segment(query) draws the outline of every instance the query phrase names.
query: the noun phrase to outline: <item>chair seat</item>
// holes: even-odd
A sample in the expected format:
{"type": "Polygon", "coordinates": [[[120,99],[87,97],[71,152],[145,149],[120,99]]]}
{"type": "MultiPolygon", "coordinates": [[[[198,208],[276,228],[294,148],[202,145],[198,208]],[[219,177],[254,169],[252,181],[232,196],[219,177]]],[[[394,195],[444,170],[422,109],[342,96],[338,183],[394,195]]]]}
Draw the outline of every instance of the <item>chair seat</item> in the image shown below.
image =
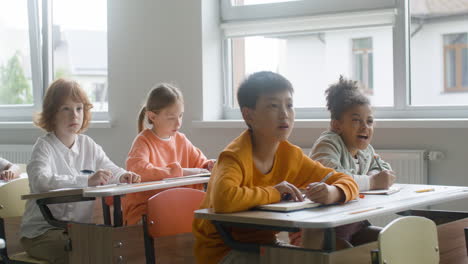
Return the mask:
{"type": "Polygon", "coordinates": [[[30,256],[25,252],[21,252],[10,256],[10,260],[26,262],[30,263],[43,264],[48,264],[48,262],[46,261],[36,259],[30,256]]]}

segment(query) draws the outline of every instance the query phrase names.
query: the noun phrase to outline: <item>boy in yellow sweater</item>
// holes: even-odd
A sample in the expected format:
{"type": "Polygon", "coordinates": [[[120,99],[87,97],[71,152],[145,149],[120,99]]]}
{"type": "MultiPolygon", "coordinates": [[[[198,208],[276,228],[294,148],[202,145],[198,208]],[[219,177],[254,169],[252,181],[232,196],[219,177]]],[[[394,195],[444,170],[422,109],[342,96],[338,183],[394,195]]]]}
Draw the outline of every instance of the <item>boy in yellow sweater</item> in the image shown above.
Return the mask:
{"type": "MultiPolygon", "coordinates": [[[[298,201],[303,200],[300,188],[306,189],[305,195],[311,200],[323,204],[346,202],[355,198],[358,194],[358,188],[356,182],[349,176],[325,167],[307,157],[299,147],[293,145],[287,141],[294,125],[293,88],[290,82],[281,75],[271,72],[258,72],[249,76],[239,87],[237,96],[242,115],[248,127],[241,135],[228,145],[220,155],[212,173],[208,188],[206,197],[202,204],[201,208],[213,208],[216,213],[227,213],[248,210],[256,206],[266,204],[278,202],[286,197],[298,201]],[[324,183],[319,182],[330,174],[324,183]]],[[[209,220],[194,219],[193,232],[196,238],[194,250],[198,263],[258,263],[260,257],[256,254],[231,250],[222,240],[214,225],[209,220]]],[[[271,244],[276,243],[276,231],[256,230],[240,228],[232,228],[231,235],[240,242],[271,244]]]]}

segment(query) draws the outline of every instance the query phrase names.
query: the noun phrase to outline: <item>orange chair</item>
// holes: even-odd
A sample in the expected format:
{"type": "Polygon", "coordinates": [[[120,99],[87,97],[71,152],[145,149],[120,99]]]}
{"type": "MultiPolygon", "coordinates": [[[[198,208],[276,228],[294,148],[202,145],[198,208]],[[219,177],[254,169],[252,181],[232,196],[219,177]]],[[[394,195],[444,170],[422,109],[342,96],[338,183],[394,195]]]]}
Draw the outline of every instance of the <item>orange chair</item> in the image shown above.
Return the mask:
{"type": "Polygon", "coordinates": [[[149,198],[147,202],[148,214],[142,216],[145,246],[146,263],[155,263],[154,238],[192,232],[192,224],[194,217],[194,211],[199,208],[205,196],[205,192],[199,190],[188,188],[176,188],[163,191],[149,198]]]}

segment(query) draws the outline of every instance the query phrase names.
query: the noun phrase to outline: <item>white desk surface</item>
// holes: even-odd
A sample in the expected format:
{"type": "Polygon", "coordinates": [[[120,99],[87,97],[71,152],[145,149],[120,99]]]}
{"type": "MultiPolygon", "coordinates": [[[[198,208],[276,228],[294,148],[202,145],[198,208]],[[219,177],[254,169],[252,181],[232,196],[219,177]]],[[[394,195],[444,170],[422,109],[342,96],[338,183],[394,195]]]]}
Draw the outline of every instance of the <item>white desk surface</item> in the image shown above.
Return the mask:
{"type": "Polygon", "coordinates": [[[233,213],[215,214],[212,209],[203,209],[195,211],[195,218],[240,223],[282,227],[315,228],[329,228],[364,220],[369,218],[375,216],[399,212],[417,207],[431,205],[459,199],[468,198],[468,187],[429,185],[401,184],[397,184],[403,188],[399,192],[389,195],[366,195],[365,198],[349,202],[345,204],[325,206],[291,212],[277,212],[254,210],[233,213]],[[417,193],[416,190],[429,189],[434,187],[434,191],[417,193]]]}
{"type": "Polygon", "coordinates": [[[137,183],[131,184],[105,185],[98,187],[76,188],[61,189],[43,193],[21,195],[22,200],[29,199],[36,199],[54,197],[58,197],[74,195],[81,195],[84,197],[101,197],[119,195],[138,192],[176,187],[188,185],[206,183],[209,181],[209,177],[197,177],[185,178],[182,177],[178,178],[172,178],[167,180],[148,182],[137,183]]]}

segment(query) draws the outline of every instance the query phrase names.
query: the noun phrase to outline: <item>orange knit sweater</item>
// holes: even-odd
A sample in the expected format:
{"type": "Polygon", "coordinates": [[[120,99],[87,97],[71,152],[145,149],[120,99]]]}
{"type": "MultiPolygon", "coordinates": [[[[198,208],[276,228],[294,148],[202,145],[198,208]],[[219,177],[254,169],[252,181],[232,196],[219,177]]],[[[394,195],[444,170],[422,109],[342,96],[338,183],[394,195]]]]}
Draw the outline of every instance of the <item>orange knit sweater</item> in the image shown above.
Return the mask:
{"type": "MultiPolygon", "coordinates": [[[[126,166],[127,170],[132,171],[140,175],[142,182],[155,181],[166,178],[183,176],[182,168],[205,168],[207,164],[208,160],[199,149],[194,146],[182,133],[176,133],[168,142],[159,138],[149,129],[146,129],[138,135],[134,141],[126,162],[126,166]]],[[[164,190],[155,190],[128,194],[122,199],[123,215],[125,224],[130,225],[138,223],[141,219],[142,215],[146,213],[146,202],[150,197],[164,190]]],[[[203,189],[202,184],[185,186],[198,189],[203,189]]]]}
{"type": "MultiPolygon", "coordinates": [[[[272,203],[280,201],[280,194],[273,186],[283,181],[287,181],[300,188],[304,188],[310,183],[319,181],[334,170],[326,167],[312,160],[303,154],[302,150],[286,141],[281,142],[278,148],[272,170],[266,175],[260,173],[254,166],[252,155],[252,147],[250,133],[246,131],[229,144],[221,154],[212,172],[206,197],[202,204],[201,208],[213,208],[216,213],[227,213],[248,210],[258,205],[272,203]]],[[[195,218],[193,225],[193,231],[196,238],[194,250],[198,263],[217,263],[231,250],[223,242],[211,221],[195,218]]],[[[237,241],[256,243],[273,243],[275,239],[275,232],[262,230],[232,228],[231,233],[237,241]]],[[[354,199],[358,194],[358,187],[356,183],[350,176],[336,172],[325,182],[343,190],[347,201],[354,199]]]]}

